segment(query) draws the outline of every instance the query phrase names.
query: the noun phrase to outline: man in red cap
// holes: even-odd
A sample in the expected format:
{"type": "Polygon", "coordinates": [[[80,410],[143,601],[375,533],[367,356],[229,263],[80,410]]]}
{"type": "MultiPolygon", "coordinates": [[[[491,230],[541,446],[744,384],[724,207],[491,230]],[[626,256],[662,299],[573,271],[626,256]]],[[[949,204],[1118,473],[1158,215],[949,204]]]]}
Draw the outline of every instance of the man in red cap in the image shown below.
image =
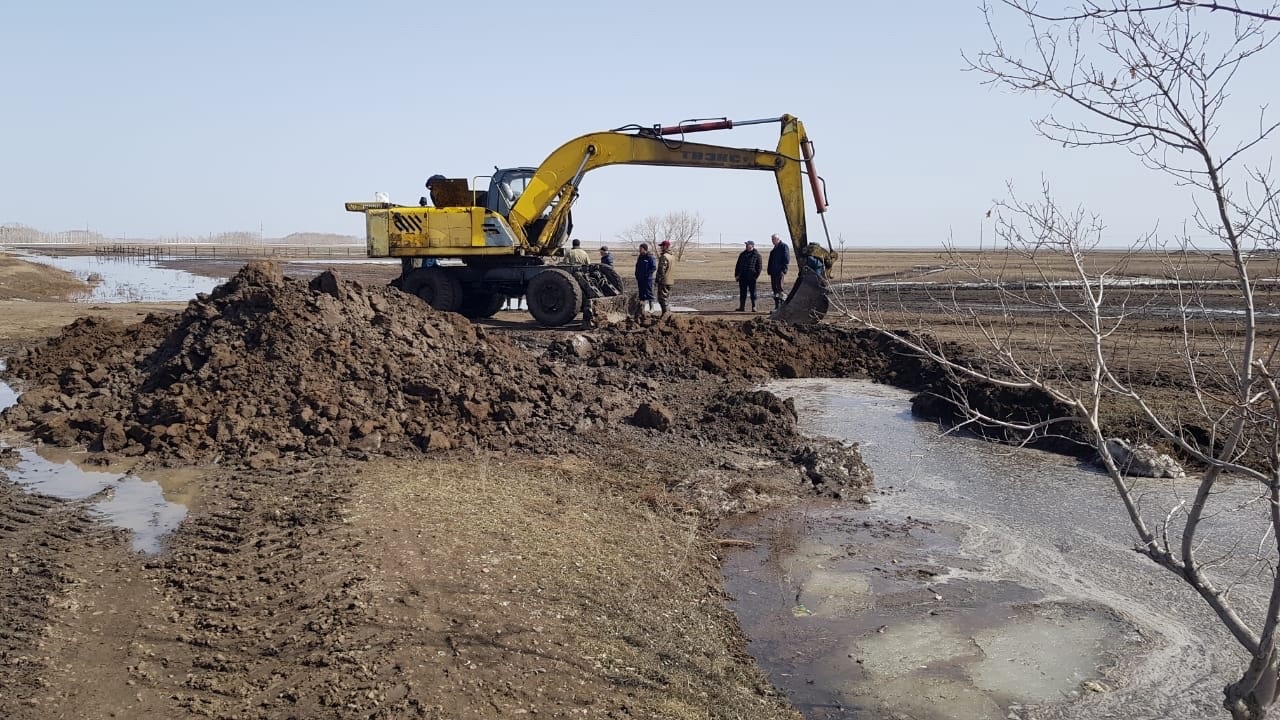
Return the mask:
{"type": "Polygon", "coordinates": [[[671,291],[674,284],[676,259],[671,250],[671,241],[664,240],[659,244],[660,254],[658,261],[657,280],[658,290],[657,295],[662,315],[668,314],[671,291]]]}

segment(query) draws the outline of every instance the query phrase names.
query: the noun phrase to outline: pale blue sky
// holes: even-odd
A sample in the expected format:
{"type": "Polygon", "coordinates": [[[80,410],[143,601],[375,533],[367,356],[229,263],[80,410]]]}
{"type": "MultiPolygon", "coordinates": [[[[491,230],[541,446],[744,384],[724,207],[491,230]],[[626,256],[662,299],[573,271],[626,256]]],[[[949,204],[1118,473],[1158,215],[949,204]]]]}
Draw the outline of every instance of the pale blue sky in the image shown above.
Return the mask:
{"type": "MultiPolygon", "coordinates": [[[[806,123],[830,197],[829,226],[849,247],[936,246],[953,234],[959,244],[976,244],[984,213],[1010,180],[1029,195],[1046,176],[1063,200],[1099,211],[1112,229],[1110,243],[1124,244],[1159,219],[1167,229],[1183,217],[1184,195],[1120,150],[1066,151],[1036,136],[1029,121],[1049,108],[1046,100],[991,91],[963,69],[961,51],[974,52],[988,45],[977,2],[696,2],[675,4],[492,0],[482,3],[420,2],[91,2],[2,0],[0,15],[0,223],[20,222],[48,231],[89,228],[112,236],[198,235],[259,228],[268,236],[307,231],[363,235],[363,220],[341,206],[385,190],[395,202],[414,204],[428,175],[485,176],[495,166],[536,165],[557,146],[578,135],[628,124],[671,124],[692,117],[762,118],[794,113],[806,123]]],[[[690,209],[705,217],[705,240],[733,243],[786,231],[771,177],[765,173],[623,166],[588,174],[575,210],[576,234],[589,241],[607,240],[647,215],[690,209]]],[[[772,149],[778,129],[771,125],[698,135],[696,141],[772,149]]]]}

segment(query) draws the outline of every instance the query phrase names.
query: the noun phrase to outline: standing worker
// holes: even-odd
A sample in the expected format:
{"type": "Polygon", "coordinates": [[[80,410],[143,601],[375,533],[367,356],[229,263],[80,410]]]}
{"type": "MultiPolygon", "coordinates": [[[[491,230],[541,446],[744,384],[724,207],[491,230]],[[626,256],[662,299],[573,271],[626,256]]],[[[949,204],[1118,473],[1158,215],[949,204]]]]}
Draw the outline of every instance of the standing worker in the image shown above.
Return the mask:
{"type": "Polygon", "coordinates": [[[740,253],[735,266],[735,278],[739,284],[739,304],[737,311],[741,312],[745,310],[745,304],[748,296],[750,297],[751,307],[751,312],[756,312],[756,284],[762,269],[762,258],[755,248],[754,241],[748,240],[745,244],[745,249],[740,253]]]}
{"type": "Polygon", "coordinates": [[[784,300],[784,283],[783,279],[789,270],[790,254],[788,246],[781,242],[780,236],[774,233],[771,237],[773,248],[770,252],[767,263],[767,270],[771,283],[771,289],[776,310],[781,306],[784,300]]]}
{"type": "Polygon", "coordinates": [[[607,246],[603,246],[599,249],[600,255],[600,264],[612,267],[614,266],[614,259],[607,246]]]}
{"type": "Polygon", "coordinates": [[[642,243],[639,247],[639,254],[636,261],[635,273],[638,289],[638,300],[646,302],[646,310],[652,310],[654,298],[654,282],[657,265],[653,255],[649,253],[648,244],[642,243]]]}
{"type": "Polygon", "coordinates": [[[575,238],[571,242],[571,249],[567,255],[568,262],[573,264],[580,265],[590,264],[590,258],[588,254],[581,246],[581,241],[575,238]]]}
{"type": "Polygon", "coordinates": [[[665,315],[669,312],[671,291],[675,281],[675,270],[676,260],[674,255],[671,251],[671,241],[663,240],[659,245],[661,252],[658,262],[657,278],[658,286],[658,300],[662,314],[665,315]]]}

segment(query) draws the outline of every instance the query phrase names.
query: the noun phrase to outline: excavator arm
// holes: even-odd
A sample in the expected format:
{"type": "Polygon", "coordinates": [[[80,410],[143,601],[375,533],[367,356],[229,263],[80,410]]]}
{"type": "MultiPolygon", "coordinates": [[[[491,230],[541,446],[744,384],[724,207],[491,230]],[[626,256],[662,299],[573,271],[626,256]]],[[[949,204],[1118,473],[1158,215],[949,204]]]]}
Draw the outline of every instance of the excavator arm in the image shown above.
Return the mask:
{"type": "MultiPolygon", "coordinates": [[[[729,120],[693,122],[668,127],[636,128],[634,133],[620,130],[593,133],[576,138],[557,148],[537,169],[527,188],[513,207],[508,219],[514,234],[533,254],[548,255],[562,239],[564,226],[583,176],[589,171],[609,165],[624,164],[770,171],[775,175],[792,247],[798,257],[809,243],[804,208],[803,176],[808,175],[818,213],[826,212],[826,202],[820,179],[813,168],[813,150],[800,121],[793,116],[784,115],[778,118],[737,122],[737,126],[775,122],[781,123],[781,135],[776,151],[730,147],[686,142],[682,136],[687,133],[733,128],[735,123],[729,120]],[[535,234],[530,228],[552,208],[544,226],[535,234]]],[[[834,258],[828,238],[828,248],[819,256],[826,260],[834,258]]]]}

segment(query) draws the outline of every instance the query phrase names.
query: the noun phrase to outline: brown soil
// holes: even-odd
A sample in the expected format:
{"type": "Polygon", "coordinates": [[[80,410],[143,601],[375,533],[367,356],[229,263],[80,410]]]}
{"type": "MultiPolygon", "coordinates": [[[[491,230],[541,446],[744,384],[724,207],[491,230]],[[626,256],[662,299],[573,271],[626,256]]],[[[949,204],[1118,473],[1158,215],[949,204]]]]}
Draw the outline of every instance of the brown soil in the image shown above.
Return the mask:
{"type": "Polygon", "coordinates": [[[885,374],[898,365],[871,336],[827,327],[808,331],[678,317],[593,331],[502,331],[472,325],[384,286],[367,287],[327,271],[307,282],[286,277],[272,264],[255,264],[178,313],[152,314],[137,322],[85,317],[9,358],[9,376],[25,393],[2,417],[9,430],[47,443],[88,448],[87,462],[117,466],[191,465],[203,472],[189,518],[156,558],[129,553],[127,539],[91,523],[84,503],[58,501],[5,486],[0,501],[0,545],[9,561],[0,589],[8,609],[0,635],[5,717],[510,717],[797,717],[756,669],[718,587],[714,520],[812,496],[858,498],[870,479],[855,449],[801,436],[792,406],[751,386],[774,373],[885,374]],[[797,344],[813,350],[804,364],[759,361],[797,344]]]}
{"type": "MultiPolygon", "coordinates": [[[[201,475],[188,519],[156,557],[132,553],[127,538],[92,521],[85,502],[62,502],[0,483],[0,595],[7,609],[0,626],[1,717],[764,718],[798,718],[750,659],[717,577],[717,519],[813,497],[858,499],[871,480],[855,449],[803,437],[792,405],[754,387],[770,377],[845,376],[943,393],[937,368],[907,355],[880,333],[832,324],[796,329],[737,313],[734,283],[690,273],[676,288],[704,308],[703,316],[652,318],[591,331],[536,329],[523,313],[504,313],[480,326],[436,312],[369,275],[369,285],[330,271],[300,279],[266,263],[248,266],[213,293],[170,312],[50,304],[45,313],[11,302],[0,315],[0,346],[9,356],[8,379],[25,393],[1,418],[11,442],[33,440],[86,448],[85,461],[115,467],[191,466],[201,475]]],[[[988,395],[1005,412],[1045,409],[1044,399],[988,395]]],[[[929,312],[900,303],[897,318],[907,327],[929,312]]],[[[16,458],[0,450],[0,468],[16,458]]]]}

